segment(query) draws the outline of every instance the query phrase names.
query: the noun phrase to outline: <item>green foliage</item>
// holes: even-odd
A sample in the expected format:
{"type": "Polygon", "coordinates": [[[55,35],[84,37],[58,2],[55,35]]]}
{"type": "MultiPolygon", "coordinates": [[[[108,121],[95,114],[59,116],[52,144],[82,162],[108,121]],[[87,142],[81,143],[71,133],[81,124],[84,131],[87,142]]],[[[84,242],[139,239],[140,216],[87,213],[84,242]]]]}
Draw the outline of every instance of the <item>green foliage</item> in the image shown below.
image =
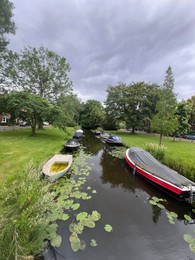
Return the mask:
{"type": "Polygon", "coordinates": [[[95,100],[88,100],[84,105],[83,111],[81,113],[81,124],[83,128],[95,129],[101,125],[103,118],[104,111],[103,107],[99,101],[95,100]]]}
{"type": "Polygon", "coordinates": [[[50,186],[46,181],[40,181],[40,171],[34,169],[31,165],[23,171],[21,171],[9,177],[4,185],[3,185],[0,190],[0,248],[2,259],[19,259],[23,256],[27,256],[33,254],[38,254],[46,245],[45,239],[48,239],[51,235],[53,240],[57,239],[57,226],[51,222],[48,216],[50,209],[58,210],[54,201],[53,195],[49,192],[50,186]]]}
{"type": "Polygon", "coordinates": [[[195,238],[193,237],[189,234],[184,234],[184,239],[189,245],[190,250],[194,253],[195,253],[195,238]]]}
{"type": "Polygon", "coordinates": [[[154,205],[162,209],[165,208],[160,202],[166,201],[164,199],[160,198],[158,198],[154,196],[155,197],[153,197],[149,200],[150,204],[154,205]]]}
{"type": "Polygon", "coordinates": [[[166,211],[166,214],[168,218],[170,224],[175,224],[174,219],[178,217],[178,214],[174,212],[170,212],[166,211]]]}
{"type": "Polygon", "coordinates": [[[167,148],[165,146],[161,145],[162,146],[153,143],[150,143],[146,144],[146,150],[150,153],[158,160],[162,161],[164,158],[166,154],[167,150],[167,148]]]}
{"type": "Polygon", "coordinates": [[[174,82],[171,68],[170,66],[166,72],[166,74],[164,82],[163,87],[161,90],[160,99],[157,103],[156,105],[156,109],[157,113],[155,115],[152,120],[152,125],[153,129],[159,133],[160,133],[160,139],[159,143],[161,146],[162,142],[162,136],[164,135],[168,135],[174,133],[177,128],[178,123],[175,115],[176,109],[176,98],[174,93],[173,92],[174,82]]]}
{"type": "MultiPolygon", "coordinates": [[[[72,223],[70,226],[70,241],[73,252],[86,247],[82,243],[79,237],[86,228],[95,228],[95,222],[99,220],[101,216],[95,209],[91,214],[84,212],[77,213],[75,218],[74,212],[78,210],[80,206],[79,199],[87,200],[92,197],[86,193],[81,191],[81,187],[86,181],[85,176],[89,175],[90,168],[87,164],[86,160],[89,156],[85,155],[82,149],[75,159],[70,173],[75,177],[70,179],[62,178],[56,183],[47,182],[48,179],[40,180],[40,171],[30,166],[25,171],[21,171],[16,174],[11,175],[0,189],[0,252],[3,259],[19,259],[31,255],[39,254],[47,245],[48,239],[53,247],[59,247],[61,243],[62,239],[57,233],[58,226],[55,221],[59,219],[63,221],[71,219],[72,223]]],[[[95,246],[94,240],[91,245],[95,246]]]]}
{"type": "Polygon", "coordinates": [[[113,231],[113,227],[111,225],[107,224],[104,226],[104,228],[106,232],[110,232],[113,231]]]}
{"type": "Polygon", "coordinates": [[[36,126],[37,123],[39,119],[45,117],[48,113],[49,108],[50,108],[49,104],[47,100],[42,98],[39,96],[34,95],[24,91],[20,91],[22,92],[11,92],[9,95],[8,93],[6,111],[10,113],[13,118],[20,118],[27,121],[31,126],[33,136],[35,134],[36,126]]]}
{"type": "Polygon", "coordinates": [[[114,147],[110,152],[109,150],[109,154],[114,157],[121,159],[124,159],[124,155],[127,148],[125,147],[114,147]]]}
{"type": "Polygon", "coordinates": [[[177,136],[182,136],[188,133],[190,129],[189,121],[191,113],[191,109],[187,102],[182,101],[182,102],[179,103],[177,107],[176,114],[178,121],[178,126],[174,134],[177,136]]]}
{"type": "Polygon", "coordinates": [[[12,19],[13,15],[13,7],[14,9],[13,3],[8,0],[0,0],[0,37],[0,52],[2,52],[7,44],[8,44],[8,40],[5,37],[6,34],[10,33],[14,34],[15,32],[15,25],[12,19]]]}
{"type": "MultiPolygon", "coordinates": [[[[136,128],[143,128],[145,124],[145,120],[147,117],[150,121],[154,114],[156,103],[159,97],[159,93],[158,89],[159,87],[155,84],[147,84],[143,82],[139,82],[135,83],[134,82],[128,85],[121,83],[116,86],[110,86],[107,91],[108,93],[107,99],[105,103],[106,107],[106,115],[109,115],[110,118],[113,118],[118,121],[125,121],[128,128],[132,128],[132,132],[134,133],[136,128]]],[[[150,126],[148,124],[148,129],[150,126]]]]}

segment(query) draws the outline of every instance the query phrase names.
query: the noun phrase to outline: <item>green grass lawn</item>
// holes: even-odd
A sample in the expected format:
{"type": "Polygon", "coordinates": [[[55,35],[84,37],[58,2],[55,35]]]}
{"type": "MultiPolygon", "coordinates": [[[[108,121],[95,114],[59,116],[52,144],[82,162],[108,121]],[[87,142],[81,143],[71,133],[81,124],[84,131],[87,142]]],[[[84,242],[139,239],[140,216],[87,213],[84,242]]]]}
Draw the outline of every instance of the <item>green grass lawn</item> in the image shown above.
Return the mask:
{"type": "MultiPolygon", "coordinates": [[[[195,162],[195,142],[193,141],[185,140],[181,140],[177,139],[176,141],[173,141],[173,138],[171,138],[163,137],[163,145],[167,148],[167,152],[170,157],[178,161],[194,166],[195,162]]],[[[151,143],[159,144],[159,136],[158,136],[151,134],[133,134],[126,132],[124,132],[116,131],[115,134],[120,135],[122,139],[124,144],[130,147],[131,146],[138,146],[144,148],[145,148],[146,144],[151,143]]]]}
{"type": "Polygon", "coordinates": [[[15,172],[18,172],[22,169],[31,161],[37,166],[43,164],[47,159],[51,157],[55,154],[60,152],[64,145],[66,141],[72,136],[74,132],[74,128],[67,128],[68,134],[58,129],[52,127],[48,127],[43,130],[37,130],[37,134],[34,138],[31,134],[31,129],[25,129],[5,131],[1,131],[0,134],[0,183],[3,182],[8,175],[15,172]]]}

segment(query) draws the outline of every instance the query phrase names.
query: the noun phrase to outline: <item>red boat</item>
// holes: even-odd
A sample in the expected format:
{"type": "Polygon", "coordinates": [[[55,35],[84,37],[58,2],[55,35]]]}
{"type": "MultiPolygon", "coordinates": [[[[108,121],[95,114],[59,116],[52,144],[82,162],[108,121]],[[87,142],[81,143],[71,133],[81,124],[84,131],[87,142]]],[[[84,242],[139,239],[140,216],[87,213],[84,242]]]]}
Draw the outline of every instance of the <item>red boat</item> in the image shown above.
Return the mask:
{"type": "Polygon", "coordinates": [[[125,157],[126,161],[133,170],[133,173],[137,172],[137,173],[156,186],[172,195],[181,201],[185,201],[191,204],[195,202],[195,183],[186,178],[175,171],[162,164],[157,160],[148,152],[138,147],[132,147],[126,150],[125,157]]]}

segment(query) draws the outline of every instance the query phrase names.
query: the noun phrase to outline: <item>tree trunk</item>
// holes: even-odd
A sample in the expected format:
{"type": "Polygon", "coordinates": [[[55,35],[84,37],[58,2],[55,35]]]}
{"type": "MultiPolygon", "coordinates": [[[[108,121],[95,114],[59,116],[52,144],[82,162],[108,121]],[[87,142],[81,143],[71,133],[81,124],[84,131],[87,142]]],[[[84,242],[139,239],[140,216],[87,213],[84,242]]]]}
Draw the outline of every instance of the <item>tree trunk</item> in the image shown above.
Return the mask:
{"type": "Polygon", "coordinates": [[[163,136],[161,132],[160,136],[160,140],[159,144],[161,147],[162,143],[162,136],[163,136]]]}
{"type": "Polygon", "coordinates": [[[38,121],[38,127],[39,131],[41,129],[43,129],[43,120],[41,119],[39,120],[38,121]]]}

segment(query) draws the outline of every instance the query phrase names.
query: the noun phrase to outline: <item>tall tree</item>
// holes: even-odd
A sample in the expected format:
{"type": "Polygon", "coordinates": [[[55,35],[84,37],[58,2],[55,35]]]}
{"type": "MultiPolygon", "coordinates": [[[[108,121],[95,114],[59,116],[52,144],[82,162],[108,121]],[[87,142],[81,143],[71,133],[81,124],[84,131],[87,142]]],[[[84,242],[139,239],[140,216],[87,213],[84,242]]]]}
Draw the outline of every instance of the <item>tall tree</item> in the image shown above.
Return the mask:
{"type": "Polygon", "coordinates": [[[84,104],[84,108],[81,114],[81,124],[83,128],[84,128],[94,129],[100,126],[102,122],[104,114],[104,109],[102,105],[99,101],[95,100],[89,100],[84,104]]]}
{"type": "Polygon", "coordinates": [[[175,134],[177,136],[182,136],[188,133],[190,129],[189,119],[190,119],[191,112],[191,108],[186,101],[181,101],[183,102],[178,103],[176,111],[176,116],[178,121],[178,125],[176,129],[175,134]]]}
{"type": "Polygon", "coordinates": [[[156,109],[157,113],[154,117],[152,121],[152,125],[155,131],[156,130],[159,134],[160,132],[160,138],[159,143],[161,146],[162,142],[162,139],[163,135],[166,135],[174,133],[177,127],[178,123],[175,113],[176,111],[176,106],[177,104],[176,97],[173,91],[174,85],[174,80],[172,70],[170,66],[169,66],[166,72],[165,78],[161,92],[160,100],[157,102],[156,109]]]}
{"type": "Polygon", "coordinates": [[[12,19],[13,15],[13,7],[14,9],[13,3],[12,3],[8,0],[0,0],[0,52],[2,52],[5,48],[8,43],[8,40],[7,40],[5,35],[10,33],[14,34],[15,32],[15,25],[12,19]]]}
{"type": "Polygon", "coordinates": [[[68,73],[70,70],[70,66],[67,62],[65,58],[60,56],[54,52],[49,50],[43,46],[39,48],[30,48],[32,47],[25,48],[17,55],[15,55],[15,63],[6,70],[7,74],[7,78],[9,78],[9,82],[7,82],[7,86],[10,81],[10,86],[14,86],[19,90],[23,90],[27,91],[31,93],[47,99],[52,102],[56,102],[57,98],[63,93],[67,93],[67,94],[72,92],[72,83],[68,77],[68,73]]]}
{"type": "Polygon", "coordinates": [[[22,92],[12,92],[8,94],[6,107],[5,110],[11,114],[12,118],[17,119],[15,118],[20,118],[27,121],[30,125],[32,130],[32,134],[35,135],[36,127],[38,121],[40,117],[43,118],[48,116],[50,110],[50,106],[47,100],[40,97],[24,91],[20,91],[22,92]]]}
{"type": "Polygon", "coordinates": [[[192,125],[190,126],[194,126],[195,124],[195,96],[190,97],[192,98],[187,99],[187,103],[191,108],[191,113],[189,123],[192,125]]]}
{"type": "Polygon", "coordinates": [[[154,112],[154,108],[158,99],[158,85],[154,84],[147,84],[143,82],[139,82],[135,83],[134,82],[128,85],[121,83],[117,86],[112,86],[107,89],[108,94],[107,99],[105,103],[106,107],[105,109],[107,114],[110,116],[112,115],[116,120],[120,120],[125,121],[128,128],[132,128],[132,133],[134,133],[136,128],[143,128],[146,119],[149,121],[152,117],[154,112]]]}

